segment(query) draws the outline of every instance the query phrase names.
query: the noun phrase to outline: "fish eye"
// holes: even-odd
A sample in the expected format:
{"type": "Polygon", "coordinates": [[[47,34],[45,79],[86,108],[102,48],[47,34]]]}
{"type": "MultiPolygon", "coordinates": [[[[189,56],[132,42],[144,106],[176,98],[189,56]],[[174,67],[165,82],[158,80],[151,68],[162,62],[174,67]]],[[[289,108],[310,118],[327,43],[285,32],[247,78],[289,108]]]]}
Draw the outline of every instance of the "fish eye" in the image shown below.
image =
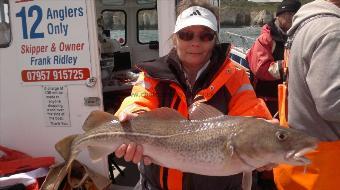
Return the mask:
{"type": "Polygon", "coordinates": [[[277,137],[279,141],[283,141],[288,137],[287,133],[286,133],[283,131],[280,131],[276,132],[276,137],[277,137]]]}

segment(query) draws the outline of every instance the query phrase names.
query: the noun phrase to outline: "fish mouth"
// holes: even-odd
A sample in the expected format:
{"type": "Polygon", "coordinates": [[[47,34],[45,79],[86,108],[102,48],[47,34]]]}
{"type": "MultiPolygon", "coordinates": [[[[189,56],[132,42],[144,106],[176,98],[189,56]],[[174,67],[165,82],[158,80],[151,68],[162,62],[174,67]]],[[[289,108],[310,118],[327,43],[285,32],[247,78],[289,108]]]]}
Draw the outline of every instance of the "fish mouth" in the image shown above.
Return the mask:
{"type": "Polygon", "coordinates": [[[289,151],[286,155],[285,158],[286,162],[293,165],[307,165],[311,163],[311,161],[307,158],[304,155],[309,152],[313,151],[318,147],[316,146],[311,146],[313,147],[308,147],[298,150],[289,151]]]}

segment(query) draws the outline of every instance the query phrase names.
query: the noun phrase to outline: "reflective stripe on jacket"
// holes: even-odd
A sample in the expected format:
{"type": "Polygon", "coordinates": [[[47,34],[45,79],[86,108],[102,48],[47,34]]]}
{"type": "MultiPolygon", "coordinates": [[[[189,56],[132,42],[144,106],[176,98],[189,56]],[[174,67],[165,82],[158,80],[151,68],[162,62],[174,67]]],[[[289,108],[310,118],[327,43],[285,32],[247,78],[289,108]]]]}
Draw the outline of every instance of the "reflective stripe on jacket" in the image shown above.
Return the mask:
{"type": "MultiPolygon", "coordinates": [[[[225,55],[219,58],[218,52],[214,51],[210,64],[207,69],[216,70],[213,73],[209,72],[205,75],[199,77],[196,82],[206,83],[201,86],[193,89],[198,91],[192,95],[181,80],[181,76],[174,77],[172,73],[177,73],[177,69],[170,69],[171,73],[167,69],[172,64],[179,64],[177,54],[173,51],[168,55],[153,62],[140,66],[142,72],[136,84],[133,88],[130,96],[125,99],[122,104],[116,115],[123,111],[136,112],[143,110],[149,111],[156,108],[166,106],[178,110],[184,117],[188,117],[188,108],[192,102],[204,102],[213,106],[222,112],[229,115],[252,116],[270,119],[272,118],[265,104],[261,99],[257,99],[254,91],[246,74],[243,70],[239,70],[234,66],[229,58],[225,59],[225,55]]],[[[232,176],[220,177],[205,176],[194,174],[183,173],[177,170],[156,166],[158,165],[145,166],[141,163],[140,168],[142,179],[142,185],[143,189],[167,189],[171,190],[184,189],[239,189],[241,184],[242,174],[232,176]]]]}

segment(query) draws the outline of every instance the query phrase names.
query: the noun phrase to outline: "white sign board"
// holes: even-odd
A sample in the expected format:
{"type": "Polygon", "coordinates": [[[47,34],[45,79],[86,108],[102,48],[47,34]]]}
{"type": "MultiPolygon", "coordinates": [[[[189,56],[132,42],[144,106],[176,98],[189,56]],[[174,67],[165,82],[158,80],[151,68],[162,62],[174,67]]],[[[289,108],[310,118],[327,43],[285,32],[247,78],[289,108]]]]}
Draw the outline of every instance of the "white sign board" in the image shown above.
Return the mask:
{"type": "Polygon", "coordinates": [[[69,110],[68,93],[67,86],[44,86],[42,87],[43,95],[43,100],[44,110],[46,125],[52,127],[71,127],[69,110]]]}
{"type": "Polygon", "coordinates": [[[19,24],[19,31],[14,33],[14,39],[19,39],[17,63],[21,72],[21,80],[24,85],[42,85],[65,84],[77,84],[82,83],[90,77],[90,56],[88,34],[88,30],[83,29],[88,27],[86,12],[86,5],[85,0],[64,0],[52,1],[37,0],[33,1],[18,1],[14,2],[23,6],[15,6],[14,14],[19,24]]]}

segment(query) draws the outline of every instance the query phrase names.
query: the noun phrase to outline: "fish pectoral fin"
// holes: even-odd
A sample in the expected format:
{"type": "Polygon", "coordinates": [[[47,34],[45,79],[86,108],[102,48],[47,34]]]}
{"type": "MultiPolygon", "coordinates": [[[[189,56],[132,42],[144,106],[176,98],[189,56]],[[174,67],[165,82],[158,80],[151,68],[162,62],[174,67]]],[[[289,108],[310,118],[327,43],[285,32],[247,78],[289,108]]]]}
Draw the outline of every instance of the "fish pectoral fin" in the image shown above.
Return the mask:
{"type": "Polygon", "coordinates": [[[84,131],[88,131],[101,125],[106,122],[109,122],[114,120],[118,121],[118,118],[112,114],[103,111],[95,110],[96,111],[92,111],[85,121],[82,127],[84,131]]]}
{"type": "Polygon", "coordinates": [[[252,172],[250,171],[246,171],[248,172],[243,172],[242,185],[242,190],[251,190],[252,184],[252,172]]]}
{"type": "Polygon", "coordinates": [[[88,150],[91,160],[96,161],[97,161],[103,158],[103,156],[105,156],[111,153],[112,153],[112,148],[96,146],[87,146],[88,150]]]}

